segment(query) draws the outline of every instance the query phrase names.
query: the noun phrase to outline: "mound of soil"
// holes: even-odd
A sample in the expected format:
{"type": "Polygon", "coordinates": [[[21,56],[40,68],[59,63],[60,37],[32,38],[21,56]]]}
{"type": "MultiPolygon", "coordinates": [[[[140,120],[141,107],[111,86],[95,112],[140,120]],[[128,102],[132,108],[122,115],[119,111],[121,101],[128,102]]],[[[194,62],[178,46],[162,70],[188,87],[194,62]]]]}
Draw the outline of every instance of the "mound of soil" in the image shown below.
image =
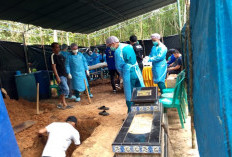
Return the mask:
{"type": "MultiPolygon", "coordinates": [[[[112,144],[122,125],[123,121],[127,115],[127,108],[125,102],[125,97],[121,89],[117,94],[113,94],[111,84],[110,86],[109,80],[100,80],[90,83],[91,91],[94,97],[91,104],[88,103],[88,99],[85,94],[81,94],[81,102],[76,103],[72,100],[67,100],[68,104],[75,106],[72,109],[60,110],[55,107],[59,99],[40,100],[40,108],[41,114],[37,115],[36,112],[36,103],[23,100],[17,100],[4,99],[11,121],[11,124],[14,126],[28,120],[32,120],[37,122],[33,126],[20,132],[15,135],[22,155],[24,157],[40,157],[47,140],[47,136],[39,137],[37,133],[39,129],[44,127],[53,122],[61,121],[65,121],[68,116],[76,116],[78,120],[78,125],[77,129],[80,134],[81,142],[82,142],[80,146],[76,146],[72,144],[66,152],[67,156],[80,157],[110,157],[114,156],[111,144],[112,144]],[[105,105],[111,109],[106,111],[109,113],[109,116],[101,116],[100,117],[98,107],[105,105]]],[[[197,156],[197,150],[192,150],[189,144],[191,141],[191,137],[189,123],[187,123],[185,129],[181,129],[180,126],[177,113],[173,113],[177,119],[177,123],[174,123],[170,120],[170,134],[172,143],[176,145],[173,148],[177,156],[197,156]]],[[[174,120],[174,118],[169,115],[170,119],[174,120]]]]}

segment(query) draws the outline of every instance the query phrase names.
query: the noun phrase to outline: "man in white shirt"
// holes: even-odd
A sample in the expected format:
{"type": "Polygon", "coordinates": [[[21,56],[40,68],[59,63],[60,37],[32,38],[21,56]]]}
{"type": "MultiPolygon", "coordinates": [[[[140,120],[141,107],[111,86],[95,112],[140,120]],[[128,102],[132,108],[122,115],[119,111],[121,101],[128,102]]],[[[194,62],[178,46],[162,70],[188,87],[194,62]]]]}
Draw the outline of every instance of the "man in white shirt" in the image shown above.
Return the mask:
{"type": "Polygon", "coordinates": [[[66,121],[67,122],[54,122],[50,124],[44,128],[39,130],[39,134],[42,134],[47,132],[49,134],[47,142],[42,154],[42,157],[65,157],[66,155],[66,151],[70,145],[72,141],[76,144],[74,145],[80,145],[80,137],[79,133],[75,128],[75,127],[77,124],[77,118],[74,116],[69,116],[66,121]]]}

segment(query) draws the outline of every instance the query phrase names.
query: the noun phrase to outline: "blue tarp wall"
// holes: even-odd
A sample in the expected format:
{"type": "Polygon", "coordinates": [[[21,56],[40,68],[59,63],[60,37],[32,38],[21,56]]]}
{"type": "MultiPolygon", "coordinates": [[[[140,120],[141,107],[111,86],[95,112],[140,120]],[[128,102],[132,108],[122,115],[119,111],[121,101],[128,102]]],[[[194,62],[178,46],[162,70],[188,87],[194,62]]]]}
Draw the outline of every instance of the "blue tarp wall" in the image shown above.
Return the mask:
{"type": "Polygon", "coordinates": [[[0,92],[0,156],[3,157],[19,157],[21,156],[20,153],[15,137],[10,121],[3,99],[1,91],[0,92]]]}
{"type": "Polygon", "coordinates": [[[232,128],[232,83],[232,63],[231,65],[232,57],[232,0],[191,0],[190,13],[191,38],[192,42],[193,58],[193,92],[194,114],[194,120],[200,156],[205,157],[222,157],[231,156],[232,128]]]}

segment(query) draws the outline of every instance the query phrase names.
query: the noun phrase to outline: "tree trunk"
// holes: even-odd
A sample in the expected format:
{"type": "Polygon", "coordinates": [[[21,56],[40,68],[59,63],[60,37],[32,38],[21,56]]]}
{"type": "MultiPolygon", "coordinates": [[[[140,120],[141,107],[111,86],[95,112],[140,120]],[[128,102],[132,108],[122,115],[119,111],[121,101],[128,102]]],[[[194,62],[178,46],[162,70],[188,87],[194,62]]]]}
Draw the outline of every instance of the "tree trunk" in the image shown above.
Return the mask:
{"type": "Polygon", "coordinates": [[[89,35],[87,35],[88,41],[88,47],[90,47],[90,40],[89,35]]]}
{"type": "Polygon", "coordinates": [[[96,41],[96,37],[94,37],[94,45],[96,46],[97,45],[96,41]]]}
{"type": "Polygon", "coordinates": [[[140,27],[140,38],[142,41],[143,37],[143,16],[141,16],[140,27]]]}
{"type": "Polygon", "coordinates": [[[119,34],[120,32],[120,41],[122,36],[121,26],[121,22],[119,25],[120,29],[119,32],[120,30],[119,34]]]}
{"type": "Polygon", "coordinates": [[[66,32],[66,39],[67,45],[70,45],[69,40],[69,34],[70,33],[66,32]]]}
{"type": "Polygon", "coordinates": [[[58,42],[57,33],[57,31],[55,29],[53,32],[53,38],[54,42],[58,42]]]}

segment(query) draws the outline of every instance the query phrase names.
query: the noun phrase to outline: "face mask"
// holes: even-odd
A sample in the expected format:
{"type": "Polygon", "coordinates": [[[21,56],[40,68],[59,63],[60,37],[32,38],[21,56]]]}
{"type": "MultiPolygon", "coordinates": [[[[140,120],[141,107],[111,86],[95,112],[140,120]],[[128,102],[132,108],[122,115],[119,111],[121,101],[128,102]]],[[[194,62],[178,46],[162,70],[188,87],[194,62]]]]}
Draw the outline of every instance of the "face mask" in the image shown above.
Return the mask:
{"type": "Polygon", "coordinates": [[[97,52],[99,53],[99,49],[97,52]]]}
{"type": "Polygon", "coordinates": [[[153,45],[156,46],[158,46],[158,42],[156,41],[155,43],[153,40],[153,45]]]}
{"type": "Polygon", "coordinates": [[[73,53],[77,53],[78,52],[78,48],[77,50],[72,50],[73,53]]]}
{"type": "Polygon", "coordinates": [[[117,48],[111,47],[110,46],[111,51],[115,51],[116,49],[117,48]]]}

